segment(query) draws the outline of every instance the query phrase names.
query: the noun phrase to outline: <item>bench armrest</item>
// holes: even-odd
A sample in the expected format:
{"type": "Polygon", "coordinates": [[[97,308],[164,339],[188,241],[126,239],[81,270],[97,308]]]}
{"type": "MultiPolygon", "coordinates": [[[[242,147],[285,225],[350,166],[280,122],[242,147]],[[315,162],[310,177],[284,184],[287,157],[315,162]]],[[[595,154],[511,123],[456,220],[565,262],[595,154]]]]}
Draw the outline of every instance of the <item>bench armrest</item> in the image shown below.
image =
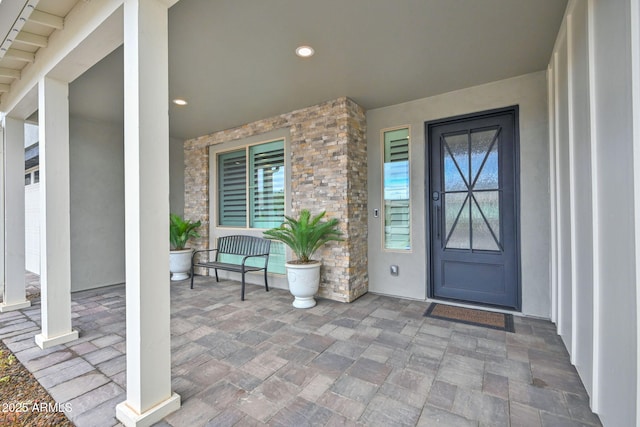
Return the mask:
{"type": "Polygon", "coordinates": [[[269,253],[265,253],[267,254],[250,255],[244,256],[242,260],[242,264],[241,264],[244,268],[245,264],[245,263],[248,258],[259,257],[264,257],[265,259],[265,267],[268,260],[268,257],[269,253]]]}
{"type": "Polygon", "coordinates": [[[195,261],[196,257],[196,255],[200,253],[205,253],[216,252],[218,251],[217,247],[216,249],[208,249],[198,250],[194,251],[193,255],[192,256],[192,265],[195,261]]]}

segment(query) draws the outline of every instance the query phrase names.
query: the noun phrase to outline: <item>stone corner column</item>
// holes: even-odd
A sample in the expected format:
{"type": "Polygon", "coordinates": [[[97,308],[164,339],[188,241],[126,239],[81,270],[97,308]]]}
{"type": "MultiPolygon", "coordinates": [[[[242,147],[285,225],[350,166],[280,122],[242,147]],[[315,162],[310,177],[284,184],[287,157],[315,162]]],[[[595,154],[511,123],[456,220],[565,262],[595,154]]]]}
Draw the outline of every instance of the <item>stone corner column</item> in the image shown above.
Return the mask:
{"type": "Polygon", "coordinates": [[[367,237],[367,172],[366,119],[365,110],[348,98],[343,97],[299,111],[298,126],[291,129],[291,158],[301,157],[304,162],[292,162],[291,199],[293,214],[312,204],[313,214],[325,210],[328,218],[338,218],[344,241],[332,242],[319,250],[318,255],[323,261],[319,296],[341,302],[352,302],[368,291],[367,237]]]}

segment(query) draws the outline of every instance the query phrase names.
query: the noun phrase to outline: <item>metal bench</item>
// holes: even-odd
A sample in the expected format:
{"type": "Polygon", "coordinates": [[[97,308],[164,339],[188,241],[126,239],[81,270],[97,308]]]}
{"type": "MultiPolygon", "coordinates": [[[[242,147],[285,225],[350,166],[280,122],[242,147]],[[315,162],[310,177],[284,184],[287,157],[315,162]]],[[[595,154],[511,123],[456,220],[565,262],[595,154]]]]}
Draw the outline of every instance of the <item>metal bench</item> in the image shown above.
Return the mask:
{"type": "Polygon", "coordinates": [[[216,281],[219,282],[218,274],[218,270],[222,270],[241,273],[242,277],[241,300],[245,301],[245,273],[249,272],[264,271],[264,281],[266,291],[269,291],[267,279],[267,267],[271,241],[263,238],[244,235],[232,235],[218,238],[217,248],[213,249],[195,251],[192,257],[191,270],[191,289],[193,289],[194,271],[195,266],[215,270],[216,281]],[[243,256],[241,263],[221,262],[218,257],[223,254],[243,256]],[[247,265],[246,262],[251,259],[258,259],[260,258],[264,259],[264,266],[259,266],[247,265]],[[211,262],[211,253],[216,254],[211,262]]]}

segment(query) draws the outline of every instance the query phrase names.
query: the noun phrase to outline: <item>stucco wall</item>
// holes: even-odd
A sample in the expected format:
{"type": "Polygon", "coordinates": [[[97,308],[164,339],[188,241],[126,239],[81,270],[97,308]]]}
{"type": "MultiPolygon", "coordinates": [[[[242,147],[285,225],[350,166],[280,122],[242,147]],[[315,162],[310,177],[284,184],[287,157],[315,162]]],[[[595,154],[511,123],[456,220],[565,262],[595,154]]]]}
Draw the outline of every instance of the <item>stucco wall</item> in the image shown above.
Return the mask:
{"type": "Polygon", "coordinates": [[[71,240],[71,290],[76,291],[121,283],[125,282],[124,185],[124,157],[123,132],[121,124],[112,124],[76,117],[70,117],[70,188],[71,240]]]}
{"type": "MultiPolygon", "coordinates": [[[[110,124],[73,116],[70,120],[71,216],[72,292],[124,282],[124,187],[123,176],[124,170],[122,128],[120,124],[110,124]]],[[[39,183],[25,187],[27,235],[27,270],[39,274],[40,247],[37,241],[39,234],[38,216],[39,210],[39,183]]],[[[170,201],[171,211],[182,215],[184,210],[184,165],[183,140],[172,138],[170,142],[170,201]]]]}
{"type": "Polygon", "coordinates": [[[515,105],[519,105],[520,161],[520,201],[522,299],[522,312],[529,315],[550,318],[549,264],[550,232],[548,127],[546,81],[544,71],[396,105],[367,111],[369,217],[369,262],[370,290],[375,292],[390,293],[410,298],[426,299],[429,275],[427,252],[428,242],[425,207],[425,187],[427,168],[425,161],[424,122],[455,116],[515,105]],[[382,217],[374,218],[371,212],[375,209],[382,211],[381,177],[382,169],[380,133],[385,128],[410,125],[412,250],[408,253],[382,251],[382,217]],[[400,275],[396,277],[389,275],[390,264],[399,265],[400,275]]]}
{"type": "Polygon", "coordinates": [[[38,183],[25,186],[25,269],[36,274],[40,275],[40,184],[38,183]]]}
{"type": "Polygon", "coordinates": [[[24,145],[26,149],[28,147],[39,141],[39,130],[36,124],[29,123],[25,123],[24,129],[25,133],[25,140],[24,145]]]}

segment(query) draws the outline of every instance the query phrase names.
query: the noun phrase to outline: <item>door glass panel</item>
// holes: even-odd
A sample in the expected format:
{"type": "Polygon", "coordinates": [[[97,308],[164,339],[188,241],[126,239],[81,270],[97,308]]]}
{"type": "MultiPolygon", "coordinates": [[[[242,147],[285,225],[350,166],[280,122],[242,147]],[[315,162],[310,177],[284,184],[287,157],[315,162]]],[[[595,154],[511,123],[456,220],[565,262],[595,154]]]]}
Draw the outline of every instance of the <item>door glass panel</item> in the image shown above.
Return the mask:
{"type": "Polygon", "coordinates": [[[467,193],[450,193],[445,194],[444,207],[445,227],[447,239],[445,248],[466,249],[470,249],[470,232],[469,209],[467,193]]]}
{"type": "Polygon", "coordinates": [[[466,190],[468,186],[469,181],[468,177],[469,173],[469,147],[467,134],[453,135],[444,137],[444,144],[443,151],[445,152],[444,161],[444,184],[445,191],[453,191],[466,190]]]}
{"type": "Polygon", "coordinates": [[[443,144],[444,214],[446,243],[445,249],[468,249],[501,251],[500,228],[498,151],[499,128],[494,128],[462,134],[456,134],[443,136],[443,144]],[[467,191],[472,183],[475,183],[471,192],[467,191]]]}
{"type": "Polygon", "coordinates": [[[483,250],[501,250],[500,243],[500,216],[499,191],[482,191],[480,192],[474,192],[473,215],[473,248],[483,250]]]}
{"type": "Polygon", "coordinates": [[[474,189],[499,189],[498,168],[498,130],[488,130],[486,131],[476,132],[471,134],[472,151],[471,160],[472,178],[475,182],[474,189]]]}

